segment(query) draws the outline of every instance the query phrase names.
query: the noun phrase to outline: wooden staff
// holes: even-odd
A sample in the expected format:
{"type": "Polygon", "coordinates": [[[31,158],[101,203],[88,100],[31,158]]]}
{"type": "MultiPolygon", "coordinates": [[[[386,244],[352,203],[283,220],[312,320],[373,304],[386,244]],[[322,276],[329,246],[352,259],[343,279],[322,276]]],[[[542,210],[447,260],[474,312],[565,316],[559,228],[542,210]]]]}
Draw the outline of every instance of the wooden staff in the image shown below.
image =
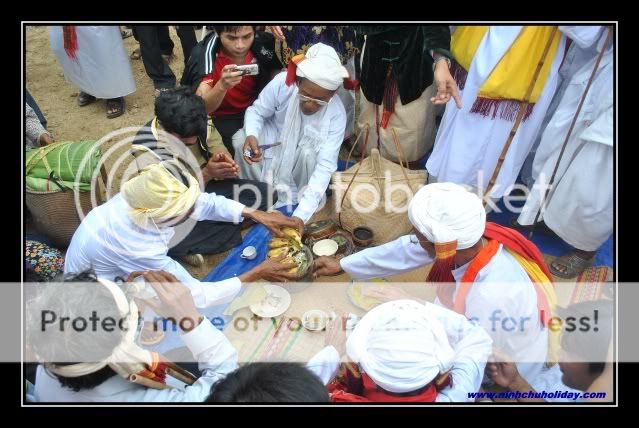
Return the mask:
{"type": "Polygon", "coordinates": [[[167,375],[171,376],[180,381],[188,385],[191,385],[195,383],[196,379],[194,375],[175,364],[171,362],[165,361],[165,364],[167,364],[167,367],[165,371],[167,375]]]}
{"type": "Polygon", "coordinates": [[[583,93],[562,146],[559,156],[556,163],[548,186],[545,191],[544,196],[541,201],[540,208],[536,215],[532,228],[529,234],[529,239],[532,238],[536,225],[539,220],[540,216],[548,202],[547,198],[550,190],[554,182],[559,166],[578,117],[581,111],[584,102],[595,76],[602,58],[612,38],[612,32],[609,27],[607,36],[602,49],[598,56],[586,87],[583,93]]]}
{"type": "Polygon", "coordinates": [[[133,383],[139,384],[148,388],[157,389],[161,390],[170,388],[169,386],[163,383],[152,380],[145,377],[134,374],[129,376],[129,381],[133,383]]]}
{"type": "MultiPolygon", "coordinates": [[[[488,196],[494,185],[501,169],[507,153],[522,120],[528,105],[530,97],[540,74],[542,68],[545,62],[556,33],[559,27],[555,26],[554,27],[535,70],[531,83],[528,88],[523,100],[521,101],[519,111],[514,124],[511,130],[508,138],[503,148],[499,157],[498,162],[487,187],[485,194],[488,196]]],[[[488,203],[484,197],[484,199],[484,206],[488,203]]]]}

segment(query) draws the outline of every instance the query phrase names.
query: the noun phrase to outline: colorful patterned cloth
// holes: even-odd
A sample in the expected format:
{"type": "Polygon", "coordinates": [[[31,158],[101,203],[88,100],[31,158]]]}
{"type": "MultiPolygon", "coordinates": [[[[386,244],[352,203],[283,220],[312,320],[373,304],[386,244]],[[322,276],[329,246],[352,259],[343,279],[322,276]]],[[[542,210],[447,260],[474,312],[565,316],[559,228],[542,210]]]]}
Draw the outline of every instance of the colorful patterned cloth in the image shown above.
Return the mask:
{"type": "Polygon", "coordinates": [[[30,275],[37,277],[41,281],[47,281],[52,280],[58,274],[63,272],[64,268],[64,258],[62,252],[43,243],[30,240],[25,241],[25,276],[30,275]]]}
{"type": "Polygon", "coordinates": [[[359,49],[356,46],[356,37],[353,27],[347,26],[282,26],[281,28],[286,40],[280,44],[276,49],[277,53],[280,57],[282,63],[287,66],[291,57],[300,54],[305,53],[309,47],[317,43],[322,43],[332,47],[335,49],[343,65],[352,57],[359,53],[359,49]]]}

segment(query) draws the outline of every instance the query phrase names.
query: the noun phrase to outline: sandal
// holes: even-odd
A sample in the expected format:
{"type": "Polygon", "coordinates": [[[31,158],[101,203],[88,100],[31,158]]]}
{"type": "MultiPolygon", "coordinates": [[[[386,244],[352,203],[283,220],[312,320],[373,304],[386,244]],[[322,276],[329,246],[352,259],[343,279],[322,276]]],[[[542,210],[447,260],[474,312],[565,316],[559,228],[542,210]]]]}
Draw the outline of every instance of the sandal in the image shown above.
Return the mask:
{"type": "Polygon", "coordinates": [[[96,101],[96,97],[82,91],[81,90],[77,97],[77,101],[79,106],[82,107],[90,104],[96,101]]]}
{"type": "Polygon", "coordinates": [[[133,60],[140,60],[142,56],[141,53],[140,48],[137,48],[131,53],[130,58],[133,60]]]}
{"type": "Polygon", "coordinates": [[[550,268],[551,273],[556,276],[565,279],[571,279],[576,277],[592,264],[594,260],[594,256],[589,259],[585,259],[579,256],[575,252],[571,252],[556,259],[551,263],[550,268]]]}
{"type": "Polygon", "coordinates": [[[112,119],[121,116],[124,112],[125,108],[124,104],[124,100],[123,96],[118,98],[110,99],[106,101],[107,118],[112,119]]]}

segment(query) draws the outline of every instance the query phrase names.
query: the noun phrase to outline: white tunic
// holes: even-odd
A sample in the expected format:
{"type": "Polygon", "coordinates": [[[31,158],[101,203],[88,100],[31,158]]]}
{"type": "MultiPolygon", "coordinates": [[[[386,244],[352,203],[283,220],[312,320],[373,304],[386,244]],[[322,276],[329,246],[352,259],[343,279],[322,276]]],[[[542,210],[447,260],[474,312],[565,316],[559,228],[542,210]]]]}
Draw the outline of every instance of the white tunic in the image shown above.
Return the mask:
{"type": "MultiPolygon", "coordinates": [[[[191,289],[196,306],[202,308],[230,301],[240,290],[241,282],[237,277],[211,284],[201,283],[190,275],[180,264],[167,255],[169,242],[174,233],[174,228],[159,228],[154,231],[141,228],[132,222],[128,214],[129,207],[120,193],[106,203],[93,209],[82,222],[74,234],[66,254],[64,271],[79,273],[92,267],[98,277],[112,281],[117,275],[126,278],[133,271],[162,270],[172,274],[191,289]]],[[[231,221],[241,221],[244,205],[214,194],[201,193],[196,203],[196,208],[191,218],[198,220],[231,221]]]]}
{"type": "MultiPolygon", "coordinates": [[[[452,99],[448,103],[436,137],[433,151],[427,162],[426,167],[430,174],[436,177],[438,182],[450,182],[468,185],[485,190],[495,169],[500,154],[512,129],[514,122],[499,118],[485,117],[470,111],[482,85],[518,36],[523,26],[491,26],[479,46],[469,68],[464,90],[460,91],[462,102],[462,109],[458,109],[452,99]]],[[[551,69],[543,90],[531,114],[526,121],[522,121],[511,144],[491,194],[494,199],[504,196],[504,191],[514,183],[538,133],[546,111],[551,101],[557,85],[557,73],[565,51],[565,37],[562,36],[554,58],[548,58],[552,62],[551,69]]]]}
{"type": "Polygon", "coordinates": [[[123,44],[119,26],[75,26],[77,41],[76,60],[70,58],[64,49],[63,30],[61,26],[49,26],[51,48],[64,70],[65,79],[85,92],[99,99],[108,99],[122,97],[134,92],[136,88],[128,55],[123,44]]]}
{"type": "MultiPolygon", "coordinates": [[[[317,209],[324,198],[332,175],[337,169],[337,162],[346,124],[346,112],[338,96],[334,96],[328,105],[313,115],[309,116],[301,114],[302,128],[302,142],[307,135],[315,139],[324,127],[327,135],[321,135],[321,144],[311,147],[297,142],[298,146],[296,150],[292,176],[289,184],[292,188],[291,197],[283,199],[284,194],[280,193],[278,204],[280,206],[289,202],[295,203],[299,201],[299,205],[293,214],[307,222],[317,209]],[[300,199],[297,194],[303,187],[306,187],[300,199]],[[317,123],[321,117],[323,123],[317,123]]],[[[265,87],[254,104],[247,109],[245,115],[244,129],[246,136],[256,136],[259,145],[272,144],[280,141],[284,128],[288,104],[296,89],[295,85],[285,86],[286,73],[280,73],[265,87]]],[[[250,167],[242,158],[242,147],[236,147],[236,161],[240,166],[242,178],[268,181],[278,171],[273,171],[275,161],[281,154],[282,145],[264,151],[264,160],[250,167]]]]}
{"type": "MultiPolygon", "coordinates": [[[[596,251],[609,237],[613,230],[614,151],[613,54],[611,47],[603,57],[565,150],[554,181],[554,192],[549,193],[550,200],[540,218],[558,235],[572,246],[585,251],[596,251]]],[[[543,183],[548,183],[550,179],[569,128],[595,64],[607,32],[603,32],[598,42],[598,50],[583,50],[582,54],[590,56],[581,68],[568,77],[570,81],[557,109],[544,132],[533,165],[533,176],[536,182],[518,220],[520,224],[528,225],[533,223],[538,212],[545,189],[541,187],[543,183]]]]}
{"type": "MultiPolygon", "coordinates": [[[[492,351],[492,341],[489,335],[480,327],[468,321],[465,317],[447,309],[427,302],[425,306],[426,310],[432,311],[443,325],[447,334],[450,345],[456,353],[451,371],[452,385],[439,392],[436,398],[436,402],[464,402],[471,401],[467,393],[479,391],[481,384],[487,359],[492,351]]],[[[341,357],[333,346],[327,346],[312,358],[306,365],[309,369],[319,376],[326,385],[336,374],[341,357]]]]}
{"type": "MultiPolygon", "coordinates": [[[[479,323],[492,337],[495,348],[500,349],[520,362],[517,369],[530,384],[542,370],[547,357],[548,345],[548,330],[541,325],[537,304],[537,297],[534,286],[527,274],[515,258],[500,246],[499,251],[485,267],[480,270],[466,297],[466,317],[479,323]]],[[[343,270],[355,279],[362,280],[378,277],[384,277],[413,270],[432,263],[434,261],[421,246],[410,242],[410,236],[403,236],[384,245],[364,250],[342,259],[340,263],[343,270]]],[[[458,289],[462,277],[468,267],[468,263],[452,271],[458,289]]],[[[437,298],[434,303],[442,305],[437,298]]]]}
{"type": "Polygon", "coordinates": [[[185,388],[180,388],[161,390],[153,389],[132,383],[117,374],[94,388],[77,392],[61,386],[58,380],[52,376],[41,366],[37,368],[34,394],[36,401],[41,402],[203,402],[210,393],[212,385],[237,368],[237,353],[235,349],[224,335],[212,325],[205,317],[198,327],[180,336],[199,363],[199,368],[202,374],[194,384],[185,388]]]}

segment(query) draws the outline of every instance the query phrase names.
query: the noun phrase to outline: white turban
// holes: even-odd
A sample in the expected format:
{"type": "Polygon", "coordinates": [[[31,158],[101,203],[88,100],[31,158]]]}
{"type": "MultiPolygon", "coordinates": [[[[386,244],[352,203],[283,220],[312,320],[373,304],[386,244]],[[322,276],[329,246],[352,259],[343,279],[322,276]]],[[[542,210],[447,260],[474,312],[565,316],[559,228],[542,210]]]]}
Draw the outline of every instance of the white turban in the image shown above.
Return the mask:
{"type": "Polygon", "coordinates": [[[306,78],[321,87],[328,90],[336,90],[344,83],[344,79],[349,77],[348,71],[341,63],[336,51],[331,47],[321,43],[317,43],[309,48],[305,55],[304,59],[297,64],[296,75],[299,77],[306,78]]]}
{"type": "Polygon", "coordinates": [[[389,392],[400,393],[415,391],[427,385],[441,373],[449,371],[452,366],[455,354],[448,341],[448,337],[441,322],[430,312],[428,307],[412,300],[395,300],[378,306],[367,313],[357,324],[347,341],[347,353],[377,385],[389,392]]]}
{"type": "Polygon", "coordinates": [[[138,309],[133,299],[129,301],[123,291],[113,282],[103,279],[97,281],[110,291],[121,315],[125,321],[123,327],[127,329],[122,341],[113,350],[108,358],[100,362],[89,362],[60,366],[49,363],[48,368],[57,375],[65,377],[78,377],[97,372],[108,365],[118,374],[125,378],[139,373],[152,366],[154,362],[154,355],[147,350],[141,348],[135,343],[138,323],[138,309]]]}
{"type": "Polygon", "coordinates": [[[409,218],[414,227],[431,243],[438,244],[457,242],[456,249],[466,249],[471,247],[480,240],[485,231],[486,215],[481,199],[475,194],[459,185],[451,183],[434,183],[422,187],[415,195],[409,204],[408,213],[409,218]]]}
{"type": "Polygon", "coordinates": [[[198,181],[189,172],[181,171],[188,181],[188,187],[170,173],[167,167],[179,167],[174,162],[169,161],[151,165],[142,170],[140,174],[126,182],[122,187],[122,193],[125,200],[131,208],[130,213],[136,223],[145,226],[148,219],[162,221],[185,214],[193,207],[201,193],[198,181]]]}

